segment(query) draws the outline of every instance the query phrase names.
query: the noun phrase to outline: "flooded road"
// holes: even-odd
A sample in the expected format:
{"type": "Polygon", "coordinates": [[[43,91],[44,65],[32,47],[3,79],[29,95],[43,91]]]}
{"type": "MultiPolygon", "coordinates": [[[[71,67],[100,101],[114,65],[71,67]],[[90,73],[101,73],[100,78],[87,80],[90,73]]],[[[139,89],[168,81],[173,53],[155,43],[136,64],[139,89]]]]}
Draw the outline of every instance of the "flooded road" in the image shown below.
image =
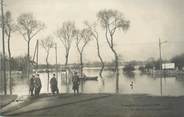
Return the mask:
{"type": "MultiPolygon", "coordinates": [[[[126,74],[121,70],[120,69],[119,86],[119,93],[124,94],[144,94],[155,95],[160,96],[161,94],[164,96],[183,96],[184,94],[184,78],[169,77],[163,78],[155,78],[149,75],[142,74],[138,71],[136,71],[132,73],[126,74]]],[[[115,74],[111,71],[106,69],[103,73],[103,80],[99,77],[98,76],[98,81],[89,81],[81,82],[80,87],[80,92],[85,93],[115,93],[116,91],[116,83],[115,74]]],[[[22,78],[19,76],[17,76],[14,81],[13,92],[14,94],[21,95],[25,95],[29,94],[29,88],[27,84],[27,80],[26,78],[22,78]]],[[[67,81],[64,73],[58,73],[58,86],[60,93],[73,93],[71,79],[68,78],[67,81]]],[[[47,84],[48,82],[47,77],[47,73],[40,73],[40,77],[42,82],[42,86],[41,93],[48,93],[47,88],[47,84]]],[[[97,76],[99,70],[97,69],[92,69],[86,68],[85,67],[84,72],[87,76],[97,76]]],[[[50,73],[50,78],[52,77],[52,73],[50,73]]],[[[50,86],[49,88],[49,93],[50,91],[50,86]]]]}

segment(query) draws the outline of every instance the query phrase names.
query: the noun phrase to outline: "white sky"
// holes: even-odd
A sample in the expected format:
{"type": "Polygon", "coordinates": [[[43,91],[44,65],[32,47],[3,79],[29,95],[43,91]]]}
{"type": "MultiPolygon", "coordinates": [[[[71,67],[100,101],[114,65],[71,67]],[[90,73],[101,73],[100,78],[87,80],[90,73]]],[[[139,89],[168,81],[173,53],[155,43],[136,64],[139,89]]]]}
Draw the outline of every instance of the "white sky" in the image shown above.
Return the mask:
{"type": "MultiPolygon", "coordinates": [[[[70,20],[71,21],[75,21],[77,26],[81,28],[83,21],[87,20],[90,22],[94,22],[96,19],[96,14],[99,10],[108,9],[114,9],[118,10],[124,14],[126,18],[130,20],[131,24],[129,29],[126,33],[120,32],[116,32],[116,49],[121,56],[125,60],[144,60],[150,57],[158,58],[159,53],[158,48],[158,39],[160,36],[161,40],[166,40],[169,42],[163,45],[163,58],[168,59],[176,55],[184,52],[184,40],[183,36],[184,26],[184,4],[183,0],[4,0],[6,5],[5,10],[10,10],[15,20],[19,15],[23,13],[27,13],[32,12],[37,19],[42,21],[46,24],[47,28],[34,38],[31,42],[31,55],[33,55],[34,49],[35,44],[37,39],[42,39],[48,35],[52,35],[54,40],[59,45],[58,52],[58,63],[64,63],[65,59],[64,53],[64,49],[61,42],[54,36],[54,33],[59,26],[61,26],[62,22],[70,20]]],[[[27,47],[25,42],[23,38],[18,33],[14,33],[11,40],[12,54],[13,56],[24,55],[27,51],[27,47]]],[[[102,57],[107,61],[111,61],[113,58],[111,50],[109,49],[105,39],[104,33],[101,28],[99,28],[102,57]]],[[[95,41],[91,41],[86,49],[84,54],[85,56],[84,58],[85,62],[90,61],[98,61],[96,52],[96,48],[95,41]]],[[[69,63],[78,61],[78,54],[76,50],[75,45],[73,45],[70,55],[69,59],[69,63]]],[[[40,63],[45,63],[45,55],[44,51],[40,46],[40,52],[39,59],[40,63]]],[[[54,49],[53,49],[50,56],[50,63],[55,63],[55,58],[54,49]]]]}

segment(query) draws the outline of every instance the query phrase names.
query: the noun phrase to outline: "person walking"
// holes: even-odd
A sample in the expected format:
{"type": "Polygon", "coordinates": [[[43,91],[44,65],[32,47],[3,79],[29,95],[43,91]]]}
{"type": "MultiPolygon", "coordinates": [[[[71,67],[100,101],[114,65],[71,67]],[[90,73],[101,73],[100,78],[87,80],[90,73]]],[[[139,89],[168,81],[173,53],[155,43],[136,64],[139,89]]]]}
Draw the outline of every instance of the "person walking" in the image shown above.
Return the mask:
{"type": "Polygon", "coordinates": [[[59,92],[57,84],[58,84],[54,73],[53,76],[50,81],[50,87],[53,95],[54,93],[55,95],[55,91],[58,95],[59,93],[59,92]]]}
{"type": "Polygon", "coordinates": [[[41,88],[42,88],[41,80],[40,79],[39,75],[38,73],[35,79],[34,86],[35,84],[35,96],[39,96],[41,88]]]}
{"type": "Polygon", "coordinates": [[[72,78],[73,85],[74,95],[77,93],[78,94],[79,94],[79,90],[80,80],[78,74],[77,76],[77,72],[75,72],[73,77],[72,78]]]}
{"type": "Polygon", "coordinates": [[[34,96],[34,92],[33,94],[34,90],[34,85],[35,75],[33,74],[30,80],[29,85],[29,90],[31,94],[31,96],[34,96]]]}

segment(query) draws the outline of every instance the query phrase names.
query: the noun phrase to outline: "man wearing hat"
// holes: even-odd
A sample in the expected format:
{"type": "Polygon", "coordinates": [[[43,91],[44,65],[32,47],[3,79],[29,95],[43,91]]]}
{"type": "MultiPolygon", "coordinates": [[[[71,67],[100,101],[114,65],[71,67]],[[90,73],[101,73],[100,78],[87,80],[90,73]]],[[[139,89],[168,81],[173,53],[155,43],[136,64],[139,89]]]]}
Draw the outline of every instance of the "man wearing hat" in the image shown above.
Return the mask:
{"type": "Polygon", "coordinates": [[[79,87],[80,83],[79,76],[78,77],[77,72],[74,72],[74,76],[72,78],[73,85],[74,95],[76,94],[76,90],[78,95],[79,93],[79,87]]]}
{"type": "Polygon", "coordinates": [[[35,95],[35,96],[39,96],[41,88],[42,88],[42,84],[40,78],[38,73],[34,81],[35,95]]]}
{"type": "Polygon", "coordinates": [[[59,93],[59,92],[57,84],[58,84],[54,73],[53,76],[50,81],[50,87],[53,95],[54,93],[55,95],[55,91],[58,95],[59,93]]]}
{"type": "Polygon", "coordinates": [[[30,80],[29,85],[29,90],[31,94],[31,96],[34,96],[33,92],[34,90],[34,85],[35,75],[33,74],[30,80]]]}

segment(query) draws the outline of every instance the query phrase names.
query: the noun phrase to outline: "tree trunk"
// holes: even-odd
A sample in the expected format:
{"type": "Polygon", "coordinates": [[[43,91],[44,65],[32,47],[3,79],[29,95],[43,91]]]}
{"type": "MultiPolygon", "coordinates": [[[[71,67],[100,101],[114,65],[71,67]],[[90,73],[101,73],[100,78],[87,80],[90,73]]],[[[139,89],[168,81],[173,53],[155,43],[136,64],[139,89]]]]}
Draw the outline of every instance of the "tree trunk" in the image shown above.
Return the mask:
{"type": "Polygon", "coordinates": [[[68,69],[68,61],[69,51],[66,50],[65,60],[65,64],[66,74],[66,81],[68,87],[68,71],[67,73],[68,69]]]}
{"type": "Polygon", "coordinates": [[[11,36],[9,32],[8,37],[8,47],[9,61],[9,85],[10,91],[10,95],[12,95],[12,84],[11,71],[11,56],[10,43],[10,36],[11,36]]]}
{"type": "Polygon", "coordinates": [[[119,93],[119,65],[118,56],[116,54],[116,93],[119,93]]]}
{"type": "Polygon", "coordinates": [[[30,68],[30,39],[28,39],[28,48],[26,49],[28,49],[27,62],[27,75],[29,81],[30,68]]]}
{"type": "Polygon", "coordinates": [[[99,73],[99,75],[102,79],[102,74],[104,67],[104,63],[100,53],[99,42],[97,38],[96,39],[97,49],[99,60],[100,58],[101,64],[101,69],[99,73]]]}
{"type": "Polygon", "coordinates": [[[119,65],[117,52],[113,49],[115,48],[111,48],[111,49],[114,54],[115,58],[115,66],[116,80],[116,93],[119,93],[119,65]]]}
{"type": "Polygon", "coordinates": [[[69,52],[66,52],[65,59],[65,66],[66,68],[68,64],[68,60],[69,52]]]}
{"type": "Polygon", "coordinates": [[[49,51],[48,49],[46,58],[47,70],[48,81],[47,84],[47,92],[49,92],[49,66],[48,59],[49,55],[49,51]]]}
{"type": "Polygon", "coordinates": [[[114,48],[114,46],[113,39],[114,41],[113,37],[113,33],[112,35],[110,31],[109,32],[111,41],[108,40],[108,28],[110,30],[109,27],[106,27],[106,31],[105,34],[107,42],[113,53],[115,58],[115,65],[116,79],[116,93],[119,93],[119,70],[118,59],[118,55],[114,48]]]}
{"type": "Polygon", "coordinates": [[[47,92],[49,92],[49,64],[47,62],[47,75],[48,79],[47,88],[47,92]]]}
{"type": "Polygon", "coordinates": [[[83,74],[83,55],[81,51],[80,54],[80,66],[81,78],[83,74]]]}

